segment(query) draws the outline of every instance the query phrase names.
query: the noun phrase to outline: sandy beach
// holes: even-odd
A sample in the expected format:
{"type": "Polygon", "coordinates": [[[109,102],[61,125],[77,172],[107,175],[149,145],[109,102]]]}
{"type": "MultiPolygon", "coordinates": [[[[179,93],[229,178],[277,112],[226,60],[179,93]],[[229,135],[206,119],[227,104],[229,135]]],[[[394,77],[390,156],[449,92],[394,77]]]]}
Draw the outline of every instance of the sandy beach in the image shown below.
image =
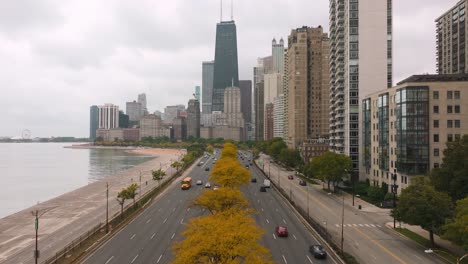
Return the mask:
{"type": "Polygon", "coordinates": [[[44,261],[66,245],[97,224],[105,222],[106,194],[106,183],[109,183],[109,217],[119,213],[120,208],[115,198],[121,189],[133,183],[141,184],[141,193],[145,193],[159,184],[152,180],[151,170],[162,168],[168,175],[172,175],[175,171],[169,164],[182,158],[186,151],[182,149],[164,149],[136,148],[128,151],[137,154],[155,156],[155,158],[129,169],[108,177],[104,180],[91,183],[75,190],[21,211],[7,217],[0,219],[0,263],[33,263],[34,229],[34,219],[30,212],[37,210],[41,211],[48,210],[45,214],[41,216],[40,221],[39,237],[41,254],[40,260],[44,261]]]}

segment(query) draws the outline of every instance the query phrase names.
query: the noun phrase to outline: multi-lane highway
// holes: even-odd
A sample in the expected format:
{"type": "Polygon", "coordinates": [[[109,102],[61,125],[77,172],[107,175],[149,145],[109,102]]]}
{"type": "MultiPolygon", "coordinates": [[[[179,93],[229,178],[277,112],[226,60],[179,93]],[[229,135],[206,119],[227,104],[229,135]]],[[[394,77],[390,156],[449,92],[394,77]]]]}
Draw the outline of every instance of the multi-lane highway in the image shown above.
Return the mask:
{"type": "Polygon", "coordinates": [[[343,199],[334,195],[330,195],[320,190],[320,186],[300,186],[295,175],[293,180],[289,180],[288,176],[295,173],[286,170],[280,167],[275,163],[270,163],[270,158],[262,154],[260,158],[267,174],[270,174],[270,179],[292,196],[295,204],[301,207],[307,212],[307,204],[309,207],[310,216],[317,222],[324,225],[330,233],[338,245],[340,241],[342,226],[344,230],[344,250],[350,253],[356,257],[360,263],[416,264],[439,263],[446,263],[445,260],[439,258],[433,254],[428,254],[424,253],[424,248],[418,244],[398,234],[394,231],[386,227],[386,223],[392,221],[392,219],[385,210],[379,210],[379,208],[363,208],[363,210],[359,210],[356,203],[353,208],[350,198],[346,198],[344,204],[344,225],[342,225],[342,219],[343,199]]]}
{"type": "MultiPolygon", "coordinates": [[[[88,257],[83,263],[168,263],[173,259],[171,248],[175,241],[182,239],[181,233],[189,219],[206,213],[202,209],[189,207],[194,198],[200,194],[209,176],[209,171],[205,171],[206,166],[211,168],[215,157],[211,156],[201,160],[205,163],[201,166],[195,166],[185,174],[192,176],[194,185],[190,190],[180,191],[180,181],[177,180],[170,186],[141,214],[88,257]],[[195,185],[196,180],[203,180],[203,185],[199,186],[195,185]]],[[[253,183],[243,189],[244,193],[258,212],[254,217],[258,225],[266,231],[261,241],[272,253],[275,263],[337,263],[330,258],[326,260],[316,260],[308,251],[309,246],[318,243],[307,229],[292,212],[289,208],[272,188],[265,192],[259,192],[259,187],[263,179],[259,170],[251,168],[252,174],[258,179],[257,183],[253,183]],[[274,233],[275,225],[287,225],[290,234],[288,238],[279,238],[274,233]]]]}

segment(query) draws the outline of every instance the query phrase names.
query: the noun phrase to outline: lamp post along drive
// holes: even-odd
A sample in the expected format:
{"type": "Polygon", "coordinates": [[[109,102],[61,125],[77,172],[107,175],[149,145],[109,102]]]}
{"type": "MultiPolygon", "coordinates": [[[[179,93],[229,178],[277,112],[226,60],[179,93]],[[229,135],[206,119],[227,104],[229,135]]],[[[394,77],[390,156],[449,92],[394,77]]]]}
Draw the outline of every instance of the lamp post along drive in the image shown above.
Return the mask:
{"type": "Polygon", "coordinates": [[[393,206],[394,210],[393,217],[394,222],[393,226],[395,230],[396,227],[396,218],[395,214],[396,206],[396,196],[398,188],[398,185],[396,184],[397,178],[397,172],[395,168],[394,170],[394,174],[392,176],[393,184],[391,190],[392,188],[393,198],[393,206]]]}

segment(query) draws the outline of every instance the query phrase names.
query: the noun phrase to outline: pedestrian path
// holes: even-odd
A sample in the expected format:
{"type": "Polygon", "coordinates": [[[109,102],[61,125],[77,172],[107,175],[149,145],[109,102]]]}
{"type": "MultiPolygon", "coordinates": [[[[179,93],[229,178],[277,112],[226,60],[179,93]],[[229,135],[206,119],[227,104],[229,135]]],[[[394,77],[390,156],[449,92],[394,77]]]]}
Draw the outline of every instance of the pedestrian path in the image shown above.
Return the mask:
{"type": "MultiPolygon", "coordinates": [[[[344,224],[343,227],[360,227],[377,228],[382,228],[383,226],[379,224],[344,224]]],[[[335,225],[337,228],[341,228],[342,225],[340,224],[335,224],[335,225]]]]}

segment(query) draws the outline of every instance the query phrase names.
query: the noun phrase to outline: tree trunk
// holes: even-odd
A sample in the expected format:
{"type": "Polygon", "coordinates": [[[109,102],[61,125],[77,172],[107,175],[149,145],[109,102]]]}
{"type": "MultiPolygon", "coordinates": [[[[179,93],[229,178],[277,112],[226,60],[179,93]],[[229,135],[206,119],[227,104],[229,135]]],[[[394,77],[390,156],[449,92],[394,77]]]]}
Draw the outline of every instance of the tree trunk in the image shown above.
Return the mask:
{"type": "Polygon", "coordinates": [[[327,181],[328,185],[328,191],[330,191],[330,180],[327,181]]]}
{"type": "Polygon", "coordinates": [[[124,204],[122,202],[121,204],[121,218],[123,218],[123,208],[124,204]]]}
{"type": "Polygon", "coordinates": [[[434,236],[433,230],[431,230],[433,229],[429,230],[429,234],[430,238],[431,246],[433,248],[435,247],[434,236]]]}

